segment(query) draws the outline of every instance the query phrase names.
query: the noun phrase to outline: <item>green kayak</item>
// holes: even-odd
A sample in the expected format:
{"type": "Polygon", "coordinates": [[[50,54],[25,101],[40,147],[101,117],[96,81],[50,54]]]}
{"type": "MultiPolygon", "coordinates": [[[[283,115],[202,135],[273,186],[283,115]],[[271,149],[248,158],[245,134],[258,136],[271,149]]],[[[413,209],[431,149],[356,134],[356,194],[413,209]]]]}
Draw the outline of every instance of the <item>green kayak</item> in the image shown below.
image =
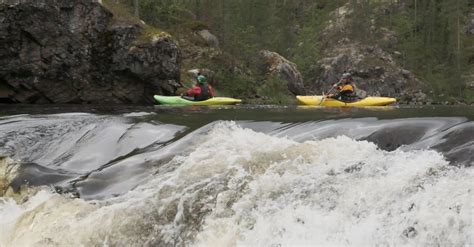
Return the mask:
{"type": "Polygon", "coordinates": [[[185,99],[179,96],[167,96],[155,95],[154,98],[159,104],[164,105],[228,105],[237,104],[242,102],[242,100],[233,98],[225,97],[214,97],[210,99],[203,101],[194,101],[185,99]]]}

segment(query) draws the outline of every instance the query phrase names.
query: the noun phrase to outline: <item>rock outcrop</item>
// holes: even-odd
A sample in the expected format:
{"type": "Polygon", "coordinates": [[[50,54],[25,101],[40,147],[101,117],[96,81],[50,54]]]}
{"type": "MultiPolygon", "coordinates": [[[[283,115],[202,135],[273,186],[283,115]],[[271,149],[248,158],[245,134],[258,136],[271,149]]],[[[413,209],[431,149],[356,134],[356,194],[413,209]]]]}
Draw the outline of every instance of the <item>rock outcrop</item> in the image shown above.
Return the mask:
{"type": "Polygon", "coordinates": [[[266,75],[273,76],[287,83],[288,90],[295,95],[305,95],[305,90],[303,82],[303,78],[301,74],[298,70],[296,64],[286,59],[277,53],[265,50],[261,50],[259,56],[260,54],[260,60],[262,64],[260,66],[266,75]]]}
{"type": "Polygon", "coordinates": [[[399,102],[413,104],[424,103],[428,100],[426,95],[422,91],[422,82],[416,78],[414,74],[405,69],[396,62],[394,58],[398,52],[394,50],[393,54],[383,49],[396,47],[397,40],[393,32],[385,28],[376,28],[373,24],[367,34],[378,37],[378,44],[369,44],[370,42],[359,41],[349,38],[350,20],[352,11],[349,3],[333,12],[331,19],[317,41],[324,45],[322,51],[324,58],[316,62],[312,69],[313,78],[307,78],[307,84],[309,91],[319,94],[330,89],[333,84],[339,81],[344,72],[348,72],[352,74],[358,88],[366,91],[367,95],[376,96],[387,96],[396,97],[399,102]]]}
{"type": "Polygon", "coordinates": [[[26,201],[33,195],[37,193],[40,189],[40,187],[34,184],[31,184],[29,180],[21,176],[21,170],[24,164],[21,163],[12,159],[7,156],[0,154],[0,198],[9,198],[14,200],[18,203],[22,203],[26,201]]]}
{"type": "Polygon", "coordinates": [[[113,14],[95,0],[41,0],[11,0],[0,2],[0,55],[0,102],[18,103],[151,103],[153,94],[173,94],[180,76],[180,52],[174,41],[167,34],[146,35],[141,25],[113,25],[113,14]]]}
{"type": "Polygon", "coordinates": [[[327,53],[327,57],[319,61],[316,66],[315,77],[311,86],[313,91],[320,93],[329,89],[331,85],[339,81],[343,73],[350,72],[359,89],[365,90],[369,96],[388,96],[395,97],[404,103],[417,103],[426,101],[426,96],[421,91],[421,82],[409,71],[398,66],[390,54],[384,51],[379,47],[359,44],[350,42],[346,40],[343,40],[330,51],[327,53]]]}
{"type": "Polygon", "coordinates": [[[15,193],[12,187],[11,188],[11,184],[17,176],[19,167],[19,163],[16,162],[10,158],[6,156],[0,154],[0,197],[12,197],[15,193]]]}

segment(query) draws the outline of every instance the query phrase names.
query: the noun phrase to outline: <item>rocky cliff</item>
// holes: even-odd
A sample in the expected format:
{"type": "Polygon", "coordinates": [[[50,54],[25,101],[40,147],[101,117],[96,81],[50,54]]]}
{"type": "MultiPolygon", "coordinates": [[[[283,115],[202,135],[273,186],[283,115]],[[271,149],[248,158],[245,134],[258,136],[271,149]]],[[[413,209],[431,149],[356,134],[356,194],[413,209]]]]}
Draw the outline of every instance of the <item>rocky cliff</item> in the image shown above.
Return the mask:
{"type": "Polygon", "coordinates": [[[397,39],[393,31],[380,27],[372,26],[368,32],[367,36],[376,37],[377,42],[362,41],[351,38],[350,32],[351,26],[352,10],[349,3],[333,12],[330,20],[319,37],[318,42],[323,43],[322,48],[322,59],[318,60],[313,67],[313,78],[309,78],[309,82],[310,91],[320,93],[328,90],[332,84],[338,82],[342,74],[345,72],[351,73],[358,88],[366,91],[368,95],[375,96],[385,96],[396,97],[398,101],[402,103],[419,104],[429,101],[425,93],[422,92],[423,84],[413,73],[405,69],[397,63],[395,58],[397,52],[393,53],[383,48],[396,46],[397,39]]]}
{"type": "Polygon", "coordinates": [[[421,91],[422,83],[409,71],[398,65],[390,54],[377,46],[354,43],[344,39],[326,53],[327,57],[317,62],[316,67],[315,78],[312,85],[312,89],[317,92],[321,92],[331,87],[332,83],[338,82],[344,72],[349,72],[352,76],[358,88],[366,91],[368,95],[375,96],[386,96],[395,97],[403,103],[414,103],[412,104],[424,103],[428,100],[426,95],[421,91]]]}
{"type": "Polygon", "coordinates": [[[180,76],[180,52],[174,41],[166,34],[145,35],[143,26],[136,24],[120,24],[113,21],[114,15],[95,0],[2,0],[0,6],[0,102],[20,103],[152,103],[152,95],[157,93],[164,94],[173,94],[180,76]]]}

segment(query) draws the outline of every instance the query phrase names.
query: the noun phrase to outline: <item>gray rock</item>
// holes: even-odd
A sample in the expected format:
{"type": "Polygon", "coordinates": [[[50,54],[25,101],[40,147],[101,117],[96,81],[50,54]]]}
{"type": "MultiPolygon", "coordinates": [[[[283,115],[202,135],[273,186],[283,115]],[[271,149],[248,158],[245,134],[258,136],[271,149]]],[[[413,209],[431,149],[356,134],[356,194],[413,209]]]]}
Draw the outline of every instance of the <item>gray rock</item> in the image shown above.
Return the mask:
{"type": "Polygon", "coordinates": [[[153,94],[174,94],[174,88],[169,86],[171,81],[179,81],[180,61],[180,53],[174,41],[168,35],[157,35],[149,40],[143,40],[141,26],[112,26],[112,14],[95,0],[73,0],[69,1],[57,0],[28,0],[12,1],[0,3],[0,43],[4,44],[0,49],[0,101],[5,102],[34,103],[151,103],[153,94]]]}
{"type": "Polygon", "coordinates": [[[474,81],[470,81],[472,82],[467,82],[466,85],[469,90],[474,90],[474,81]]]}
{"type": "Polygon", "coordinates": [[[329,20],[326,26],[317,38],[316,42],[321,44],[322,59],[315,61],[315,65],[311,67],[310,78],[305,78],[307,87],[313,94],[320,94],[329,90],[333,84],[339,81],[344,72],[348,72],[352,74],[357,88],[365,90],[368,96],[384,96],[395,97],[400,101],[406,103],[419,98],[412,95],[423,88],[422,82],[415,77],[411,72],[403,70],[402,66],[397,63],[394,57],[400,58],[403,54],[396,50],[398,40],[395,32],[387,28],[374,26],[370,33],[373,37],[377,37],[377,43],[361,41],[351,38],[351,14],[353,7],[349,2],[342,7],[332,12],[329,20]]]}
{"type": "Polygon", "coordinates": [[[314,77],[311,78],[312,84],[308,86],[317,94],[327,91],[334,83],[338,82],[345,71],[351,73],[358,89],[365,90],[368,96],[386,96],[395,97],[407,102],[421,97],[408,97],[407,95],[413,94],[421,89],[421,82],[416,79],[411,72],[404,70],[398,65],[394,61],[390,54],[384,51],[378,46],[368,46],[357,43],[349,43],[330,47],[326,52],[326,57],[318,61],[316,68],[313,72],[314,77]]]}
{"type": "Polygon", "coordinates": [[[18,173],[17,172],[20,165],[16,162],[10,158],[6,156],[0,154],[0,197],[4,197],[5,196],[11,192],[11,190],[10,186],[13,180],[14,180],[18,173]]]}
{"type": "Polygon", "coordinates": [[[208,45],[212,47],[217,48],[219,47],[219,42],[218,38],[209,31],[210,30],[205,29],[197,32],[198,35],[205,40],[208,45]]]}
{"type": "Polygon", "coordinates": [[[467,34],[474,35],[474,7],[471,11],[471,12],[468,17],[468,22],[465,28],[466,35],[467,34]]]}
{"type": "Polygon", "coordinates": [[[402,76],[406,79],[410,79],[412,77],[412,73],[408,70],[402,69],[401,72],[402,76]]]}
{"type": "Polygon", "coordinates": [[[305,95],[305,90],[303,82],[303,78],[301,74],[298,70],[296,64],[286,59],[277,53],[265,50],[260,51],[261,64],[260,66],[265,74],[275,76],[282,80],[287,82],[288,90],[295,95],[305,95]]]}

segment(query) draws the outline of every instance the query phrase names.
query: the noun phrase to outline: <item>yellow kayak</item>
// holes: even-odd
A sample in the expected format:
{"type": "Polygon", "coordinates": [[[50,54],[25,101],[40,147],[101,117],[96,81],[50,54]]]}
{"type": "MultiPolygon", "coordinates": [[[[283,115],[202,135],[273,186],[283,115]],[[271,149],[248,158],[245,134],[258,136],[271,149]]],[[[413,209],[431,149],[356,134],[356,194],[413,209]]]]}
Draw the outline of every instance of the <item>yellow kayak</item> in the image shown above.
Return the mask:
{"type": "Polygon", "coordinates": [[[352,102],[347,103],[336,99],[328,98],[324,96],[318,95],[320,96],[296,96],[299,102],[305,105],[318,106],[345,107],[343,106],[350,107],[354,107],[377,106],[384,106],[392,104],[396,102],[396,98],[384,97],[367,97],[358,101],[352,102]]]}

